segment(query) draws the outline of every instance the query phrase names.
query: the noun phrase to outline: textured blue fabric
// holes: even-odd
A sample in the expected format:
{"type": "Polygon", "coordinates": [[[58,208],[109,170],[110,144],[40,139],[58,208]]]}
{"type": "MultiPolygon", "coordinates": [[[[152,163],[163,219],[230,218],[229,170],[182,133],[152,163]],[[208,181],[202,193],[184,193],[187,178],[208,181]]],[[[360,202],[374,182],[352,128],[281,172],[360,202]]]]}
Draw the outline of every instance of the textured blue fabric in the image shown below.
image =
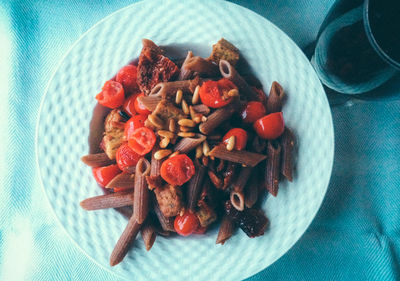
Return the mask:
{"type": "MultiPolygon", "coordinates": [[[[39,105],[46,84],[60,59],[78,37],[99,20],[111,13],[134,2],[121,0],[101,1],[66,0],[62,1],[38,0],[2,1],[0,3],[0,129],[1,134],[0,161],[0,280],[120,280],[111,273],[97,266],[75,247],[57,222],[45,200],[36,169],[34,150],[34,134],[39,105]]],[[[311,226],[290,251],[270,267],[248,279],[252,281],[267,280],[400,280],[400,118],[400,78],[397,77],[384,86],[362,97],[329,96],[334,105],[332,109],[335,129],[335,159],[330,185],[322,206],[311,226]]],[[[233,2],[255,11],[273,22],[290,36],[300,47],[304,47],[313,40],[333,0],[265,1],[249,1],[242,0],[233,2]]]]}

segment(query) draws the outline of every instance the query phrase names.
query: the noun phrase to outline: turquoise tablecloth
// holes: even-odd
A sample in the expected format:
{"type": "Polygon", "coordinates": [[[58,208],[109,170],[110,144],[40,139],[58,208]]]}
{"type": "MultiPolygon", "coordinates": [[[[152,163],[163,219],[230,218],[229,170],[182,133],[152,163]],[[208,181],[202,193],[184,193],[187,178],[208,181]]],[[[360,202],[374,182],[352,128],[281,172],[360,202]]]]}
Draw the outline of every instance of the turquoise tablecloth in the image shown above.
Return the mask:
{"type": "MultiPolygon", "coordinates": [[[[95,1],[71,0],[58,1],[44,0],[7,1],[0,0],[0,122],[1,126],[0,173],[0,280],[118,280],[114,275],[100,268],[75,247],[52,215],[41,188],[35,166],[34,147],[34,133],[39,104],[47,82],[61,57],[81,34],[106,15],[133,2],[121,0],[109,1],[95,1]]],[[[335,129],[335,159],[331,181],[323,204],[311,226],[291,250],[273,265],[248,280],[400,280],[400,118],[400,79],[396,78],[385,86],[363,97],[348,99],[341,96],[330,96],[335,129]]],[[[303,48],[315,38],[318,28],[334,0],[264,1],[241,1],[234,2],[249,8],[272,21],[303,48]]]]}

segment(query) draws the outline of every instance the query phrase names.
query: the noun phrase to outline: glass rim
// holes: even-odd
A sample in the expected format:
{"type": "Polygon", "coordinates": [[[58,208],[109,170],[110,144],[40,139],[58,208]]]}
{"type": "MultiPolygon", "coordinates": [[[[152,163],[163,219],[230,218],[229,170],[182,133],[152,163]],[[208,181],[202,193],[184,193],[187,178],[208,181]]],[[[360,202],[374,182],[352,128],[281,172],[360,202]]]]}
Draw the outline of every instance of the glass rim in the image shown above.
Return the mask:
{"type": "Polygon", "coordinates": [[[398,70],[400,70],[400,62],[395,60],[386,53],[380,46],[376,40],[372,32],[369,19],[369,8],[370,0],[364,0],[363,15],[363,20],[365,31],[369,40],[371,44],[374,49],[383,60],[398,70]]]}

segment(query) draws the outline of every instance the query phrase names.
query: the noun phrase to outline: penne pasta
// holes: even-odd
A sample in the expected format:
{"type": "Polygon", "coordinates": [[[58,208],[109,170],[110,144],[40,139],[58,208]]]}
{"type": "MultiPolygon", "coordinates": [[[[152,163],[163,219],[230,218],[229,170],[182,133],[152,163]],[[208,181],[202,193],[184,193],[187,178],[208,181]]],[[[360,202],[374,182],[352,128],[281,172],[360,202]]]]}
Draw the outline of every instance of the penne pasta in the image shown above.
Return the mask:
{"type": "Polygon", "coordinates": [[[254,206],[258,199],[258,196],[259,184],[257,180],[257,177],[253,176],[252,176],[249,181],[246,185],[244,189],[244,203],[246,208],[250,208],[254,206]]]}
{"type": "Polygon", "coordinates": [[[210,151],[209,156],[214,156],[214,157],[226,160],[248,166],[253,167],[255,166],[263,160],[267,158],[267,156],[262,154],[256,153],[251,152],[243,150],[239,151],[238,150],[228,151],[224,145],[219,145],[217,146],[216,146],[210,151]]]}
{"type": "Polygon", "coordinates": [[[121,262],[127,253],[131,243],[134,241],[140,229],[141,225],[137,222],[133,216],[129,219],[129,220],[127,225],[125,229],[116,244],[111,254],[110,259],[110,266],[114,266],[121,262]]]}
{"type": "Polygon", "coordinates": [[[106,188],[118,188],[133,189],[135,185],[135,175],[133,174],[128,173],[124,172],[125,173],[121,173],[116,176],[107,184],[106,188]]]}
{"type": "Polygon", "coordinates": [[[234,179],[236,175],[236,166],[238,165],[232,162],[228,162],[227,166],[224,172],[223,173],[223,185],[221,189],[224,190],[226,190],[230,185],[234,179]]]}
{"type": "Polygon", "coordinates": [[[282,157],[281,156],[282,161],[281,168],[281,174],[291,182],[293,181],[293,153],[295,142],[295,137],[293,133],[290,129],[286,127],[281,137],[282,157]]]}
{"type": "Polygon", "coordinates": [[[233,207],[239,211],[243,211],[244,209],[245,204],[244,201],[245,201],[244,194],[243,190],[237,190],[239,191],[233,190],[232,190],[230,194],[230,200],[233,207]]]}
{"type": "Polygon", "coordinates": [[[267,147],[267,153],[268,157],[266,165],[265,182],[265,184],[267,189],[272,195],[276,197],[278,192],[279,185],[280,163],[281,151],[281,147],[279,143],[275,141],[269,141],[267,147]]]}
{"type": "Polygon", "coordinates": [[[125,191],[103,195],[95,196],[84,200],[80,202],[80,205],[83,209],[91,211],[92,210],[97,210],[111,208],[115,208],[127,206],[132,206],[133,202],[133,191],[131,190],[129,191],[125,191]]]}
{"type": "Polygon", "coordinates": [[[231,103],[224,107],[218,109],[208,116],[206,121],[200,124],[199,127],[200,132],[206,135],[210,134],[210,133],[220,125],[227,120],[237,111],[239,107],[237,102],[233,101],[231,103]]]}
{"type": "Polygon", "coordinates": [[[133,212],[133,216],[139,224],[143,223],[147,216],[149,208],[149,190],[147,185],[146,176],[148,176],[150,172],[150,164],[145,158],[141,158],[138,162],[136,166],[135,178],[134,201],[133,212]]]}
{"type": "Polygon", "coordinates": [[[216,244],[220,244],[222,245],[232,236],[235,229],[235,226],[233,222],[228,215],[224,215],[222,219],[218,234],[216,241],[216,244]]]}
{"type": "Polygon", "coordinates": [[[210,111],[211,111],[209,107],[203,104],[197,104],[199,105],[194,105],[192,106],[194,110],[194,111],[198,113],[206,116],[209,115],[210,111]]]}
{"type": "Polygon", "coordinates": [[[111,160],[107,155],[106,153],[96,153],[94,154],[89,154],[82,157],[81,158],[82,162],[87,165],[94,168],[97,167],[107,166],[113,164],[115,164],[115,160],[111,160]]]}
{"type": "Polygon", "coordinates": [[[158,150],[158,146],[157,145],[153,148],[152,153],[152,155],[150,167],[150,175],[145,177],[149,188],[151,190],[160,187],[163,185],[163,181],[160,175],[160,170],[163,159],[157,159],[155,158],[155,154],[158,150]]]}
{"type": "Polygon", "coordinates": [[[170,82],[166,82],[158,83],[152,90],[149,95],[150,96],[156,96],[165,99],[175,98],[176,93],[180,90],[183,92],[192,92],[192,88],[193,89],[199,84],[200,80],[198,79],[194,79],[192,80],[176,81],[170,82]]]}
{"type": "Polygon", "coordinates": [[[206,167],[202,165],[197,161],[195,161],[195,165],[196,173],[190,180],[188,184],[187,191],[187,200],[188,204],[187,206],[190,210],[194,211],[197,205],[198,199],[203,187],[203,183],[205,178],[206,167]]]}
{"type": "Polygon", "coordinates": [[[247,183],[251,173],[253,169],[252,167],[242,167],[235,182],[233,184],[233,189],[236,191],[243,191],[244,188],[247,183]]]}
{"type": "Polygon", "coordinates": [[[254,100],[258,101],[260,100],[259,96],[247,83],[231,64],[227,61],[221,59],[219,63],[219,69],[222,76],[230,80],[238,87],[240,94],[244,95],[249,100],[254,100]]]}
{"type": "Polygon", "coordinates": [[[206,140],[206,136],[205,136],[201,134],[195,134],[195,136],[193,137],[187,137],[183,138],[175,145],[174,150],[174,151],[178,151],[185,154],[191,151],[206,140]]]}
{"type": "Polygon", "coordinates": [[[271,86],[270,92],[268,97],[266,110],[267,114],[276,112],[280,112],[282,110],[283,102],[284,104],[285,95],[284,91],[282,87],[278,82],[274,81],[271,86]]]}
{"type": "Polygon", "coordinates": [[[252,146],[255,152],[260,153],[264,153],[266,149],[266,144],[267,144],[266,140],[262,139],[258,136],[255,136],[252,143],[252,146]]]}
{"type": "Polygon", "coordinates": [[[214,63],[210,61],[205,60],[205,59],[198,56],[196,56],[189,58],[185,63],[185,69],[188,71],[196,72],[197,73],[202,77],[215,77],[219,76],[218,66],[214,63]]]}
{"type": "Polygon", "coordinates": [[[148,95],[150,96],[140,96],[139,95],[138,100],[147,110],[152,111],[154,111],[159,103],[162,99],[160,96],[155,96],[157,95],[152,96],[148,95]]]}
{"type": "Polygon", "coordinates": [[[193,57],[193,53],[190,51],[189,51],[183,63],[182,64],[178,78],[178,80],[187,80],[191,78],[193,76],[194,72],[195,71],[189,70],[187,69],[187,65],[188,61],[189,60],[193,57]]]}
{"type": "Polygon", "coordinates": [[[146,250],[149,251],[152,247],[156,239],[157,234],[156,233],[155,229],[151,221],[152,220],[146,220],[145,224],[141,227],[140,232],[141,232],[141,236],[145,245],[146,250]]]}

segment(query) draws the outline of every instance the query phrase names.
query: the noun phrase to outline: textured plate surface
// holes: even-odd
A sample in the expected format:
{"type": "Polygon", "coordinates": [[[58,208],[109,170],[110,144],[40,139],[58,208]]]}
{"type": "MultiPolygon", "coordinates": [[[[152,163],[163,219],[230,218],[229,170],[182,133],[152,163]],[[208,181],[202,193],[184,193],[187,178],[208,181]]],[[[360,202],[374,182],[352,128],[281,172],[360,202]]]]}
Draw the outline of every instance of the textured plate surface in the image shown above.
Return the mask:
{"type": "Polygon", "coordinates": [[[65,57],[50,82],[43,100],[37,128],[37,159],[44,190],[57,217],[70,236],[85,253],[99,264],[124,278],[139,280],[239,280],[253,275],[271,264],[289,250],[305,231],[314,217],[325,195],[331,172],[333,157],[333,129],[330,109],[321,85],[309,62],[295,44],[280,30],[264,18],[246,9],[227,2],[211,1],[145,1],[125,8],[104,19],[82,36],[65,57]],[[90,169],[80,162],[80,157],[88,152],[87,139],[92,110],[95,104],[94,97],[106,80],[114,75],[119,68],[138,55],[141,49],[141,38],[149,38],[161,45],[170,45],[182,50],[192,49],[197,55],[208,56],[212,45],[223,36],[237,46],[249,63],[252,70],[262,82],[267,93],[273,80],[282,84],[289,97],[283,111],[287,125],[294,130],[299,140],[296,176],[294,182],[282,184],[277,198],[269,196],[263,206],[271,222],[270,229],[261,238],[249,239],[240,230],[223,246],[215,245],[216,229],[204,236],[188,237],[158,238],[150,252],[146,252],[143,242],[139,238],[122,264],[110,269],[108,264],[111,251],[126,225],[126,220],[114,210],[87,212],[79,208],[79,202],[87,197],[102,194],[92,178],[90,169]]]}

